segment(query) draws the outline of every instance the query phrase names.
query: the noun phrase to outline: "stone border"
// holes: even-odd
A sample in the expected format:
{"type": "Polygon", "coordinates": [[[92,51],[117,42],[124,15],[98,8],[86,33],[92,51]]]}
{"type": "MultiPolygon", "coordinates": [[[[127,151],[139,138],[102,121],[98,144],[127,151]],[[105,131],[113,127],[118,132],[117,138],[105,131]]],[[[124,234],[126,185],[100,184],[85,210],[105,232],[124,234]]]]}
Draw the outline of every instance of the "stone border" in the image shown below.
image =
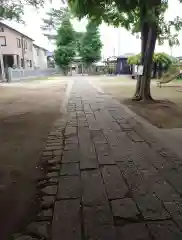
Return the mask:
{"type": "Polygon", "coordinates": [[[46,240],[50,239],[51,226],[53,217],[54,205],[56,198],[57,191],[58,187],[58,178],[61,166],[61,162],[62,154],[64,147],[64,134],[67,121],[65,117],[56,121],[53,126],[52,130],[49,132],[45,147],[42,154],[40,161],[40,167],[44,170],[45,176],[37,180],[37,195],[40,202],[39,209],[34,220],[30,222],[22,233],[13,234],[12,239],[15,240],[46,240]]]}

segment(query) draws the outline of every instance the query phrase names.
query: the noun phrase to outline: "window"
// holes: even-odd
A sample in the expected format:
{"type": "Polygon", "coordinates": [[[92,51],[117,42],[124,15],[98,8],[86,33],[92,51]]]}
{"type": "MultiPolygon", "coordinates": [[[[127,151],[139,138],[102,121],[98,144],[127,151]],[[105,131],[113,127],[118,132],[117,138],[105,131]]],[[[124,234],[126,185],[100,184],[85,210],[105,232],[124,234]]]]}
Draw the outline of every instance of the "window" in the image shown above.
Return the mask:
{"type": "Polygon", "coordinates": [[[36,52],[37,50],[37,56],[39,56],[39,49],[37,47],[36,52]]]}
{"type": "Polygon", "coordinates": [[[4,32],[4,28],[2,27],[0,27],[0,32],[4,32]]]}
{"type": "Polygon", "coordinates": [[[2,46],[6,46],[6,37],[4,36],[0,36],[0,45],[2,46]]]}
{"type": "Polygon", "coordinates": [[[27,40],[24,40],[24,49],[27,49],[27,40]]]}
{"type": "Polygon", "coordinates": [[[32,68],[32,61],[30,59],[30,68],[32,68]]]}
{"type": "Polygon", "coordinates": [[[17,47],[20,48],[21,48],[21,42],[19,38],[17,38],[17,47]]]}

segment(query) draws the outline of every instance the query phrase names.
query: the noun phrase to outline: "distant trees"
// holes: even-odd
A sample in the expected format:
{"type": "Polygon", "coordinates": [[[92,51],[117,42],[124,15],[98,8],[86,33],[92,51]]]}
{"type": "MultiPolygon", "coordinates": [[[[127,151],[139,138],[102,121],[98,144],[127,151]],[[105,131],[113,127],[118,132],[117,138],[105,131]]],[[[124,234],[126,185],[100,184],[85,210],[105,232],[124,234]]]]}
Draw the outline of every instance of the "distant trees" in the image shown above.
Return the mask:
{"type": "Polygon", "coordinates": [[[57,32],[56,41],[56,45],[55,56],[54,56],[56,64],[63,70],[64,75],[67,75],[69,68],[70,64],[73,62],[76,52],[76,37],[75,32],[70,21],[68,17],[65,17],[62,22],[60,27],[57,32]]]}
{"type": "Polygon", "coordinates": [[[86,31],[82,36],[82,38],[80,38],[80,43],[79,54],[82,60],[82,61],[86,66],[88,68],[95,62],[99,61],[101,57],[101,53],[102,43],[100,37],[99,26],[95,22],[91,21],[87,24],[86,31]]]}
{"type": "MultiPolygon", "coordinates": [[[[153,66],[153,72],[152,77],[155,78],[157,77],[157,72],[159,79],[162,75],[162,72],[168,70],[170,67],[173,61],[173,60],[168,54],[164,53],[154,53],[152,62],[153,66]]],[[[131,64],[139,65],[141,61],[141,54],[137,54],[137,55],[129,57],[128,59],[128,63],[131,64]]]]}

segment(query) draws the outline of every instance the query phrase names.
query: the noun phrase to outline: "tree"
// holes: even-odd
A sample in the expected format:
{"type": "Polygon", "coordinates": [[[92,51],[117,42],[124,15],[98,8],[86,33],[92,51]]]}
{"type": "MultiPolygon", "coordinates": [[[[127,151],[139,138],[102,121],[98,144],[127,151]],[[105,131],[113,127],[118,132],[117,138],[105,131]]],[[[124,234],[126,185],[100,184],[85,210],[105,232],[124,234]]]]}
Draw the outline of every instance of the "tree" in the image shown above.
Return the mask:
{"type": "Polygon", "coordinates": [[[168,0],[142,0],[138,1],[134,0],[126,0],[120,1],[116,0],[112,1],[102,0],[98,0],[96,5],[92,0],[68,0],[69,4],[72,10],[76,16],[80,18],[87,17],[101,22],[102,20],[106,22],[115,26],[120,26],[124,27],[129,30],[133,33],[140,33],[141,41],[141,64],[144,66],[143,77],[139,78],[137,82],[135,94],[133,100],[152,100],[150,92],[150,84],[152,64],[152,59],[157,39],[162,43],[167,37],[171,32],[171,28],[175,27],[176,30],[181,28],[182,22],[180,18],[178,17],[172,21],[166,22],[164,18],[164,14],[168,6],[168,0]]]}
{"type": "Polygon", "coordinates": [[[83,34],[81,39],[80,44],[79,54],[82,59],[83,63],[88,67],[90,67],[92,63],[96,62],[97,61],[101,58],[101,52],[102,44],[100,39],[100,35],[98,26],[95,22],[91,21],[90,21],[87,26],[86,28],[86,32],[83,34]]]}
{"type": "Polygon", "coordinates": [[[56,43],[57,47],[55,51],[55,60],[56,64],[62,68],[64,74],[67,75],[70,63],[73,61],[76,51],[76,46],[75,48],[76,43],[75,36],[75,32],[70,21],[68,17],[67,17],[65,18],[64,18],[59,29],[58,30],[56,39],[56,43]]]}
{"type": "MultiPolygon", "coordinates": [[[[164,53],[154,53],[152,61],[153,65],[153,78],[156,78],[157,70],[158,68],[159,77],[163,76],[162,75],[162,71],[167,70],[169,69],[172,64],[173,60],[168,54],[164,53]]],[[[128,59],[128,63],[131,64],[139,65],[141,61],[141,54],[138,54],[134,56],[130,56],[128,59]]]]}
{"type": "Polygon", "coordinates": [[[46,13],[46,17],[42,19],[43,23],[43,26],[42,24],[41,28],[43,31],[45,36],[50,40],[56,40],[56,32],[55,30],[59,28],[63,20],[64,19],[66,18],[71,19],[71,14],[68,8],[66,7],[61,7],[58,9],[53,9],[55,8],[49,9],[51,10],[46,13]]]}
{"type": "Polygon", "coordinates": [[[0,7],[0,20],[4,20],[7,19],[11,20],[14,19],[19,22],[22,20],[22,16],[24,11],[24,6],[28,4],[36,7],[42,6],[44,2],[44,0],[21,0],[23,1],[17,0],[1,0],[0,7]]]}

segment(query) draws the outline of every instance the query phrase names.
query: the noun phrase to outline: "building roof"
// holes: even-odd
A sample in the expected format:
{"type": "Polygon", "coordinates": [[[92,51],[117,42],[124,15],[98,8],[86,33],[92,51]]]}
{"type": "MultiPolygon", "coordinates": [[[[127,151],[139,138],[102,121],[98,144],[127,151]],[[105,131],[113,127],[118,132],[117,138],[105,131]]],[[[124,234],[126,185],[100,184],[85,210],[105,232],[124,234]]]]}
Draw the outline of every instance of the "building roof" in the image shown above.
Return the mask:
{"type": "Polygon", "coordinates": [[[0,25],[2,25],[18,33],[19,33],[25,37],[29,38],[29,39],[33,41],[35,40],[25,34],[19,31],[12,27],[11,27],[7,24],[1,21],[0,20],[0,25]]]}
{"type": "Polygon", "coordinates": [[[46,51],[47,51],[49,50],[45,48],[38,45],[34,43],[33,42],[33,46],[38,47],[36,48],[40,48],[46,51]]]}

